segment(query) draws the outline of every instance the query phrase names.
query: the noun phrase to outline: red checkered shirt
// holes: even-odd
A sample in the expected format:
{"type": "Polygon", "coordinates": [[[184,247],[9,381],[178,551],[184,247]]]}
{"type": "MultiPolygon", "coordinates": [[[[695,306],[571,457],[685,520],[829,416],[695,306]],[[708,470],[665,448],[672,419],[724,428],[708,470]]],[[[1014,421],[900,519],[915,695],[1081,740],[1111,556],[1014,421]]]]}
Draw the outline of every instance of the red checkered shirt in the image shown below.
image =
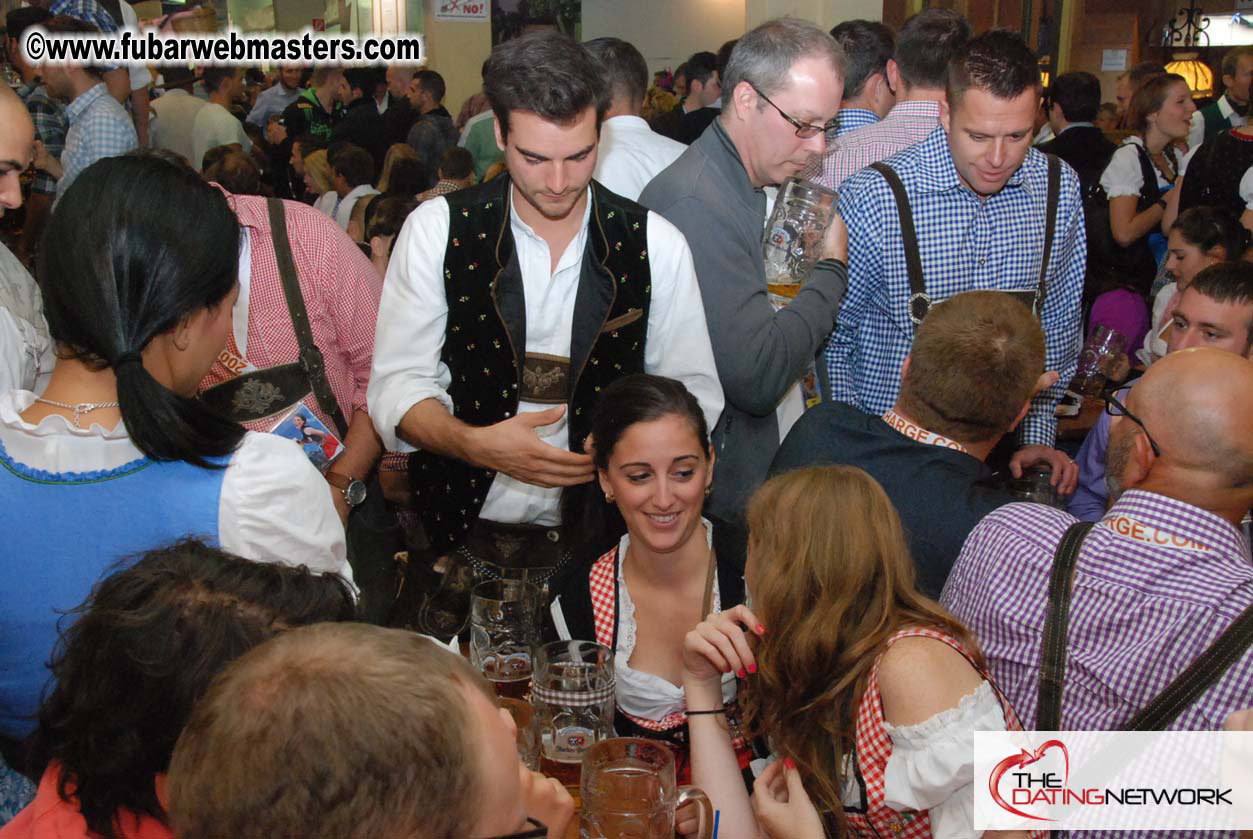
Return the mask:
{"type": "MultiPolygon", "coordinates": [[[[327,380],[348,422],[356,410],[366,411],[366,389],[371,369],[375,329],[383,279],[365,255],[332,220],[305,204],[283,201],[291,251],[315,343],[324,355],[327,380]]],[[[299,346],[285,300],[272,238],[265,197],[227,194],[227,198],[250,237],[250,288],[246,358],[256,368],[265,369],[299,361],[299,346]]],[[[201,384],[203,390],[234,377],[219,359],[201,384]]],[[[305,403],[327,427],[335,431],[335,424],[310,394],[305,403]]],[[[244,424],[252,430],[267,431],[274,421],[273,417],[244,424]]],[[[227,350],[238,355],[233,335],[228,338],[227,350]]]]}
{"type": "MultiPolygon", "coordinates": [[[[858,767],[865,784],[865,813],[846,809],[845,813],[851,834],[861,837],[891,837],[895,839],[929,839],[932,835],[928,811],[897,812],[885,804],[885,773],[892,750],[892,742],[886,730],[877,678],[880,656],[871,671],[858,708],[855,749],[858,767]]],[[[916,627],[898,631],[888,639],[885,649],[904,637],[920,636],[942,641],[960,653],[975,666],[972,654],[960,642],[943,632],[933,629],[916,627]]],[[[1007,730],[1022,730],[1017,718],[1005,697],[998,692],[1004,709],[1007,730]]]]}
{"type": "Polygon", "coordinates": [[[805,177],[835,190],[844,179],[874,162],[883,160],[927,138],[939,125],[939,104],[934,101],[912,100],[899,103],[879,122],[863,126],[835,139],[820,160],[803,173],[805,177]]]}

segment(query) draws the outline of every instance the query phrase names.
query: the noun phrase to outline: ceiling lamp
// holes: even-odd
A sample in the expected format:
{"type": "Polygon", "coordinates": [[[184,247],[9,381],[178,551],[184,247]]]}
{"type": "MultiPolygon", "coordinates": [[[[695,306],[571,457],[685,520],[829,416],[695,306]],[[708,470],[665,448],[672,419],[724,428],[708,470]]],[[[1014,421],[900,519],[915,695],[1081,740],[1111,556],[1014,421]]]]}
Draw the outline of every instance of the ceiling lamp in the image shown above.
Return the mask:
{"type": "Polygon", "coordinates": [[[1214,75],[1210,67],[1198,57],[1197,53],[1185,53],[1177,56],[1166,64],[1165,68],[1168,73],[1178,74],[1186,80],[1192,92],[1193,98],[1203,98],[1212,96],[1214,92],[1214,75]]]}

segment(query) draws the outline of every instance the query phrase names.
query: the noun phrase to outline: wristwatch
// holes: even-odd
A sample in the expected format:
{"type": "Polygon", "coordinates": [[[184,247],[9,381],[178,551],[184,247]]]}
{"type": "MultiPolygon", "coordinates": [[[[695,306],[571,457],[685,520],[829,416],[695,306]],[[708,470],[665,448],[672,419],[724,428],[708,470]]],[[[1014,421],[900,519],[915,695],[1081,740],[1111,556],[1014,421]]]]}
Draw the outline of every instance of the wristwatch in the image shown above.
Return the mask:
{"type": "Polygon", "coordinates": [[[366,500],[367,490],[366,485],[361,481],[349,476],[330,471],[323,475],[330,485],[342,491],[344,499],[350,508],[355,508],[366,500]]]}

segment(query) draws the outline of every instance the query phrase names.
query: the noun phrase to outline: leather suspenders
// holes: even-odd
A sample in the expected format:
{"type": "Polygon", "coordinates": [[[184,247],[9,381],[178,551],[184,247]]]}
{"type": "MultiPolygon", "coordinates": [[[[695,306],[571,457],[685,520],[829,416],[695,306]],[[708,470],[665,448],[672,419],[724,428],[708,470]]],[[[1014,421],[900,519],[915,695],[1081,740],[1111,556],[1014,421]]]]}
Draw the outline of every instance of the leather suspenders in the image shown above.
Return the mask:
{"type": "MultiPolygon", "coordinates": [[[[884,177],[892,191],[896,202],[911,294],[908,305],[910,319],[916,326],[920,324],[930,309],[931,301],[926,289],[910,201],[899,176],[890,166],[880,161],[869,165],[884,177]]],[[[1048,162],[1048,183],[1046,201],[1045,235],[1037,290],[1033,292],[1006,292],[1020,299],[1039,317],[1046,292],[1046,278],[1055,232],[1060,189],[1060,160],[1052,155],[1046,155],[1048,162]]]]}
{"type": "MultiPolygon", "coordinates": [[[[1043,731],[1062,730],[1061,719],[1063,681],[1066,665],[1066,640],[1073,575],[1081,544],[1094,523],[1078,522],[1067,530],[1056,551],[1050,576],[1044,636],[1042,643],[1036,729],[1043,731]]],[[[1122,731],[1163,731],[1193,702],[1215,682],[1242,656],[1253,642],[1253,605],[1244,611],[1216,640],[1140,711],[1122,725],[1122,731]]]]}

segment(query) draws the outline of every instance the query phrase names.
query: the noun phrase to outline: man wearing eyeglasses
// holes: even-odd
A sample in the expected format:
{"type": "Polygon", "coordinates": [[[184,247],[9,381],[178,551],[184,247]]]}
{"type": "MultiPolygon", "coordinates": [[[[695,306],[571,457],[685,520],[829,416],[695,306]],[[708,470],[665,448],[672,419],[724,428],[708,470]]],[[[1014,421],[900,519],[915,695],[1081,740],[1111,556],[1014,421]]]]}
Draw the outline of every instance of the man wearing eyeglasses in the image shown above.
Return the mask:
{"type": "MultiPolygon", "coordinates": [[[[1167,353],[1194,347],[1208,346],[1248,358],[1253,357],[1253,265],[1245,262],[1217,264],[1202,270],[1182,295],[1173,312],[1167,343],[1167,353]]],[[[1106,482],[1106,465],[1111,417],[1119,412],[1112,399],[1088,434],[1076,458],[1079,469],[1079,484],[1068,506],[1071,514],[1082,520],[1097,521],[1105,515],[1109,498],[1106,482]]],[[[1124,388],[1114,398],[1125,398],[1124,388]]]]}
{"type": "Polygon", "coordinates": [[[1037,462],[1051,465],[1054,484],[1063,495],[1073,491],[1077,472],[1069,457],[1053,448],[1056,431],[1055,407],[1075,369],[1079,349],[1080,305],[1086,258],[1086,243],[1077,175],[1058,160],[1051,176],[1049,158],[1030,147],[1041,88],[1036,58],[1018,35],[995,29],[966,43],[951,64],[938,128],[922,142],[846,180],[840,188],[839,213],[849,224],[849,285],[825,359],[833,398],[879,415],[892,407],[899,389],[899,371],[928,306],[966,290],[1003,290],[1021,297],[1036,311],[1046,336],[1046,369],[1060,373],[1060,382],[1036,395],[1017,435],[1018,448],[1008,463],[1014,477],[1037,462]]]}
{"type": "Polygon", "coordinates": [[[1211,347],[1191,347],[1156,361],[1123,399],[1112,398],[1109,458],[1110,509],[1093,525],[1044,504],[1010,504],[988,515],[971,533],[949,578],[941,601],[979,640],[993,676],[1029,730],[1219,730],[1230,713],[1247,706],[1253,669],[1248,633],[1225,637],[1226,656],[1212,661],[1212,671],[1191,666],[1244,615],[1253,615],[1253,563],[1239,524],[1253,503],[1253,366],[1247,358],[1211,347]]]}
{"type": "Polygon", "coordinates": [[[769,208],[765,188],[776,186],[801,171],[825,146],[825,134],[833,128],[843,89],[844,52],[830,35],[811,23],[790,18],[764,23],[739,40],[731,53],[723,82],[722,113],[684,153],[645,188],[639,201],[679,227],[691,247],[716,363],[727,405],[712,435],[719,459],[709,507],[716,516],[734,517],[763,478],[783,436],[805,407],[799,383],[813,367],[815,355],[831,330],[845,283],[846,236],[843,222],[836,218],[822,244],[821,259],[791,303],[776,310],[768,297],[762,246],[763,230],[769,208]]]}

